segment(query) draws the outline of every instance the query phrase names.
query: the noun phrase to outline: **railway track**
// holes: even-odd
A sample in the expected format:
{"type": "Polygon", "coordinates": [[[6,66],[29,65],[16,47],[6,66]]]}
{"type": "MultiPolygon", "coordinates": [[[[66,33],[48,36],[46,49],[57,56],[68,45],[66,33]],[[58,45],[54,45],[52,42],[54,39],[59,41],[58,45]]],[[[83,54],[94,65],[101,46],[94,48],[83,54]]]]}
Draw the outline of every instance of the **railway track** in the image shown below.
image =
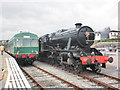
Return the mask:
{"type": "Polygon", "coordinates": [[[32,80],[32,85],[34,83],[33,89],[34,88],[43,88],[41,89],[48,88],[74,88],[72,89],[76,88],[75,89],[79,88],[80,90],[84,90],[84,88],[82,87],[80,87],[63,79],[45,70],[41,68],[34,65],[34,66],[29,67],[25,68],[27,67],[22,68],[24,67],[21,68],[25,74],[27,78],[29,78],[28,82],[30,80],[32,80]]]}
{"type": "Polygon", "coordinates": [[[120,78],[119,78],[109,75],[102,73],[94,73],[90,70],[86,70],[90,73],[88,74],[92,74],[90,77],[94,78],[98,80],[104,81],[104,82],[109,84],[114,87],[118,87],[120,89],[119,85],[120,87],[120,78]],[[107,83],[107,81],[108,81],[108,82],[107,83]]]}
{"type": "MultiPolygon", "coordinates": [[[[73,74],[88,80],[95,83],[101,86],[103,86],[104,88],[108,88],[108,89],[115,89],[115,90],[119,90],[120,88],[118,88],[118,86],[120,82],[120,79],[115,77],[100,73],[98,73],[96,74],[96,73],[91,72],[92,74],[95,74],[93,76],[89,76],[84,74],[78,74],[78,73],[76,73],[76,72],[59,66],[54,65],[54,67],[62,68],[61,69],[73,74]]],[[[90,71],[89,72],[90,72],[90,71]]],[[[90,73],[89,73],[90,74],[90,73]]],[[[89,88],[89,87],[88,88],[89,88]]]]}
{"type": "Polygon", "coordinates": [[[112,89],[119,90],[120,88],[118,88],[120,81],[120,79],[115,77],[111,76],[101,73],[94,73],[91,71],[87,71],[92,73],[89,73],[89,75],[91,74],[95,74],[92,76],[90,76],[83,74],[79,74],[74,71],[64,68],[60,67],[63,68],[61,69],[67,71],[76,75],[84,78],[96,83],[99,85],[106,87],[104,88],[112,89]]]}
{"type": "Polygon", "coordinates": [[[27,72],[22,68],[21,69],[24,73],[25,76],[29,82],[32,88],[39,88],[43,89],[44,87],[35,80],[34,77],[27,72]]]}

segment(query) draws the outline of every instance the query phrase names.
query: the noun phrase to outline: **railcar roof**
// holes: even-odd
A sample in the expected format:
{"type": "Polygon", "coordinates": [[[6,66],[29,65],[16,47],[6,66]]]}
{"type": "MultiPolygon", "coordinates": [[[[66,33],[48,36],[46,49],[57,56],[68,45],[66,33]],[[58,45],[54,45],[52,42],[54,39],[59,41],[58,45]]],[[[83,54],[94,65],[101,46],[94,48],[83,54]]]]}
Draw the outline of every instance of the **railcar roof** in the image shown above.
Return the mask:
{"type": "Polygon", "coordinates": [[[39,37],[35,34],[28,32],[20,32],[22,33],[17,33],[19,34],[14,35],[14,38],[24,38],[24,36],[27,36],[25,37],[30,36],[30,38],[37,38],[39,37]]]}

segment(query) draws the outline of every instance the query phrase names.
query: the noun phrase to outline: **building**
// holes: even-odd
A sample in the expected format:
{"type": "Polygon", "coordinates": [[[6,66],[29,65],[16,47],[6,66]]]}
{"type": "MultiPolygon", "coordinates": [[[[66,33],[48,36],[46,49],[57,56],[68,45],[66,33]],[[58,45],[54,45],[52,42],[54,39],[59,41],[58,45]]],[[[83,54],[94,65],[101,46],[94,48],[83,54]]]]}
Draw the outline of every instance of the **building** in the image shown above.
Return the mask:
{"type": "Polygon", "coordinates": [[[101,32],[95,32],[95,40],[101,40],[101,32]]]}
{"type": "Polygon", "coordinates": [[[119,31],[111,30],[113,31],[109,31],[109,38],[112,39],[116,38],[120,38],[120,31],[119,31]]]}
{"type": "Polygon", "coordinates": [[[10,40],[0,40],[0,45],[4,45],[10,40]]]}
{"type": "Polygon", "coordinates": [[[103,48],[114,47],[118,47],[119,44],[120,46],[120,42],[100,42],[96,44],[91,46],[93,48],[103,48]]]}

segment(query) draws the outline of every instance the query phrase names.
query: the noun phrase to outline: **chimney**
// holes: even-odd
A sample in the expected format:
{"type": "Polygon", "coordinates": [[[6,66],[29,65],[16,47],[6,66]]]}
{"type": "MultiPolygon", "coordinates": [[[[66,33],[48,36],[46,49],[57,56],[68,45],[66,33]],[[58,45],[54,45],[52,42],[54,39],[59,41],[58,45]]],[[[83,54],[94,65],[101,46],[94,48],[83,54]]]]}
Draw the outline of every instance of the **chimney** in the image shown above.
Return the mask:
{"type": "Polygon", "coordinates": [[[77,23],[75,24],[76,28],[80,28],[82,24],[83,23],[77,23]]]}

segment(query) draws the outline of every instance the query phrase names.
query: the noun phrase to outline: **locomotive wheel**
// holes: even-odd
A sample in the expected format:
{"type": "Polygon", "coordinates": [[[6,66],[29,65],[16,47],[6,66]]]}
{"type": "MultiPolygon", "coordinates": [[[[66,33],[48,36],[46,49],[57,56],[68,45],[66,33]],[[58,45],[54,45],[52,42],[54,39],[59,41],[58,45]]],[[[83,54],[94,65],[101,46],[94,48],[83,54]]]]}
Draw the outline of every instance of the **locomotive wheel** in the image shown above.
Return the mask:
{"type": "Polygon", "coordinates": [[[64,64],[63,61],[62,63],[60,59],[58,62],[60,66],[63,66],[61,67],[66,68],[66,64],[64,64]]]}
{"type": "Polygon", "coordinates": [[[35,61],[34,60],[33,58],[29,58],[28,55],[26,59],[25,58],[25,63],[31,65],[33,65],[31,64],[35,61]]]}
{"type": "Polygon", "coordinates": [[[50,64],[55,64],[55,63],[54,59],[50,59],[50,64]]]}
{"type": "Polygon", "coordinates": [[[28,61],[28,64],[32,65],[33,64],[33,60],[29,60],[31,61],[28,61]]]}
{"type": "Polygon", "coordinates": [[[57,65],[61,65],[61,62],[59,58],[55,59],[57,60],[56,63],[57,65]]]}
{"type": "Polygon", "coordinates": [[[54,63],[55,65],[55,59],[53,58],[48,58],[48,62],[47,60],[48,63],[53,65],[54,63]]]}
{"type": "Polygon", "coordinates": [[[92,66],[89,67],[91,68],[93,72],[101,72],[101,66],[99,62],[98,64],[96,64],[92,66]]]}
{"type": "Polygon", "coordinates": [[[61,66],[64,68],[67,68],[66,64],[62,63],[61,62],[61,66]]]}
{"type": "Polygon", "coordinates": [[[74,64],[74,71],[78,73],[81,73],[83,71],[82,64],[80,60],[76,60],[74,64]]]}

